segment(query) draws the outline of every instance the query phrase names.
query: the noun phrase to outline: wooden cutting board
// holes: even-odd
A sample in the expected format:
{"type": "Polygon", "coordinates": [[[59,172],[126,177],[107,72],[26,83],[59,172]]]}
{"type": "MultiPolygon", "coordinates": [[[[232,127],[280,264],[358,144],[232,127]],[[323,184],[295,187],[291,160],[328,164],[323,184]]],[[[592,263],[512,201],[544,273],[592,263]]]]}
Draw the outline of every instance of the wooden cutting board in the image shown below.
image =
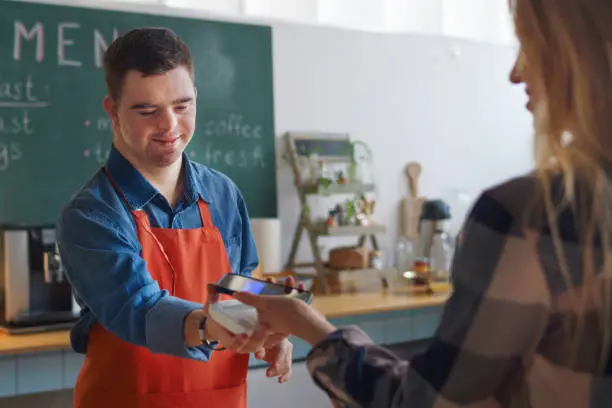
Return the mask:
{"type": "Polygon", "coordinates": [[[410,197],[407,197],[402,200],[402,235],[408,238],[414,239],[418,239],[419,233],[419,222],[425,198],[423,197],[414,198],[410,197]]]}
{"type": "Polygon", "coordinates": [[[401,232],[403,236],[413,239],[418,239],[419,232],[419,222],[423,205],[425,201],[425,197],[419,197],[418,185],[421,172],[421,165],[417,162],[410,162],[406,167],[405,172],[409,187],[409,195],[402,200],[401,207],[401,232]]]}

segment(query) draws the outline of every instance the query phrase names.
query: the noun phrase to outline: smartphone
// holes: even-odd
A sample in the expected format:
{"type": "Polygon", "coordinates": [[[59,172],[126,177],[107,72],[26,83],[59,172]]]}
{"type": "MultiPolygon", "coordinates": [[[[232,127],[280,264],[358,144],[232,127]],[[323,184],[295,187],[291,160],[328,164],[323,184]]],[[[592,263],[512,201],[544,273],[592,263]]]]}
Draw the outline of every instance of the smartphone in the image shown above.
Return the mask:
{"type": "Polygon", "coordinates": [[[223,294],[232,295],[236,292],[243,291],[258,295],[282,295],[297,298],[309,304],[311,303],[313,296],[312,292],[307,290],[295,288],[290,286],[277,283],[272,283],[262,280],[235,274],[225,274],[216,284],[217,291],[223,294]]]}

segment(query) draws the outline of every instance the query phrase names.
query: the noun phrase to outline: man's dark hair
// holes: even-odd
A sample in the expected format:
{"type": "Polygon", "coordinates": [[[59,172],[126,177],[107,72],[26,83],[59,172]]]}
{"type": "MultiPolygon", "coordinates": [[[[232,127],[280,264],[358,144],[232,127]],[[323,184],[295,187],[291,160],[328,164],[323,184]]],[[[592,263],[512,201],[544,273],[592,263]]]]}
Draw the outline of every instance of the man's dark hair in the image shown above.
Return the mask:
{"type": "Polygon", "coordinates": [[[185,67],[193,79],[193,63],[191,53],[188,46],[170,29],[164,28],[145,27],[134,29],[117,38],[107,49],[104,56],[104,65],[106,82],[109,95],[115,100],[120,99],[125,77],[128,71],[137,70],[145,76],[161,74],[181,66],[185,67]]]}

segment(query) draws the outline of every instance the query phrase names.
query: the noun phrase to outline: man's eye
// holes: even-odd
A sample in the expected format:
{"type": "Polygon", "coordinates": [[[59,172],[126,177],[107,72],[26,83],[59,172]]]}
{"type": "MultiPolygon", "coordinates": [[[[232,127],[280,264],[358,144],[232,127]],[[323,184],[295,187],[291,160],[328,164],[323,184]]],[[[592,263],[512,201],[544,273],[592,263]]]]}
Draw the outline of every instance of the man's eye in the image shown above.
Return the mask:
{"type": "Polygon", "coordinates": [[[137,112],[143,116],[150,116],[154,114],[156,112],[153,110],[142,110],[137,112]]]}
{"type": "Polygon", "coordinates": [[[188,106],[186,105],[179,105],[174,108],[178,111],[184,111],[188,109],[188,106]]]}

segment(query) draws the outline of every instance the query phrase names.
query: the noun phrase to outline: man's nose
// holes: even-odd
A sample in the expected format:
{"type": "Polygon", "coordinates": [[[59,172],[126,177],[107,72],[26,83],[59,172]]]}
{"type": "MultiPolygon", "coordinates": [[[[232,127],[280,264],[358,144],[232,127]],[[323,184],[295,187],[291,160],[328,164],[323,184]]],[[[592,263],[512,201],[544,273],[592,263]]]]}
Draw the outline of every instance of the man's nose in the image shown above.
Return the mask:
{"type": "Polygon", "coordinates": [[[158,119],[158,128],[163,131],[169,131],[173,130],[176,126],[178,122],[177,116],[175,112],[171,109],[167,109],[160,112],[158,119]]]}

